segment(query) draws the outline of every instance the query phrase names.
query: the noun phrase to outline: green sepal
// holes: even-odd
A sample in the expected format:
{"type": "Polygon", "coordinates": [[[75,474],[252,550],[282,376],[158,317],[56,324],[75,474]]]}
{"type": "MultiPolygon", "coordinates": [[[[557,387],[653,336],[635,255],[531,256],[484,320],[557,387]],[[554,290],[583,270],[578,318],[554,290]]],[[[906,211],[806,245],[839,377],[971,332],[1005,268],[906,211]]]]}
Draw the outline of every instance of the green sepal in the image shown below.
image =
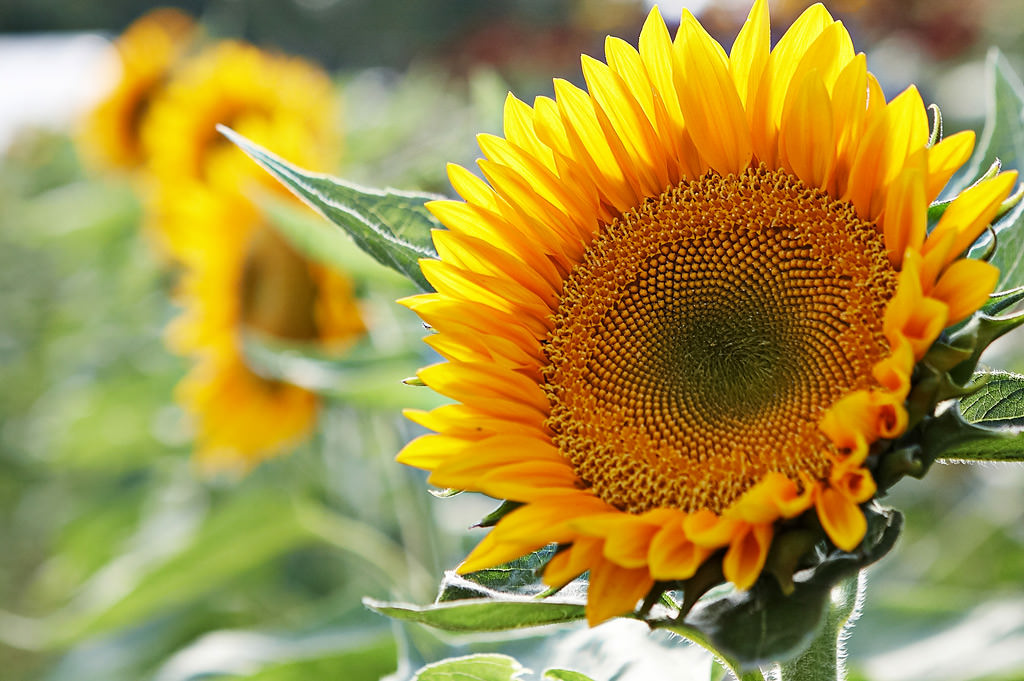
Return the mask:
{"type": "Polygon", "coordinates": [[[451,488],[440,488],[442,489],[433,488],[428,490],[429,493],[436,498],[442,498],[440,499],[450,498],[460,494],[464,491],[462,490],[451,488]]]}
{"type": "Polygon", "coordinates": [[[523,505],[524,503],[505,500],[493,511],[488,514],[472,527],[488,528],[492,527],[498,523],[505,516],[523,505]]]}
{"type": "Polygon", "coordinates": [[[979,310],[984,314],[992,316],[1004,311],[1024,300],[1024,286],[1020,286],[1015,288],[992,294],[989,298],[989,301],[979,310]]]}
{"type": "MultiPolygon", "coordinates": [[[[424,206],[427,202],[445,198],[438,195],[408,192],[391,189],[381,190],[361,187],[324,174],[305,171],[224,126],[218,126],[218,130],[301,199],[348,234],[357,246],[384,265],[395,270],[426,291],[433,289],[423,276],[418,263],[421,258],[437,258],[430,232],[443,227],[424,206]]],[[[325,244],[331,238],[328,229],[314,234],[315,226],[307,225],[308,234],[289,233],[290,240],[300,245],[304,243],[316,244],[322,254],[331,250],[325,244]]]]}
{"type": "Polygon", "coordinates": [[[941,111],[937,104],[933,103],[929,105],[928,110],[932,112],[933,116],[932,125],[927,146],[932,147],[942,139],[943,130],[942,117],[941,111]]]}
{"type": "Polygon", "coordinates": [[[1019,327],[1024,324],[1024,312],[1017,314],[999,317],[976,313],[970,322],[950,337],[950,344],[954,346],[963,347],[973,344],[973,351],[968,358],[949,370],[950,377],[955,384],[964,385],[970,380],[976,369],[981,356],[985,349],[993,342],[1007,333],[1019,327]]]}
{"type": "Polygon", "coordinates": [[[797,576],[792,593],[786,596],[776,579],[763,577],[748,591],[700,601],[684,619],[649,622],[653,627],[667,629],[705,646],[739,672],[790,659],[801,654],[820,633],[828,610],[832,589],[844,580],[856,576],[859,570],[881,558],[892,548],[902,529],[902,515],[896,511],[868,505],[864,510],[868,523],[867,533],[860,547],[852,553],[835,551],[823,558],[819,564],[797,576]]]}
{"type": "Polygon", "coordinates": [[[783,593],[789,595],[795,590],[794,575],[797,571],[801,562],[819,540],[820,534],[807,528],[797,528],[780,532],[773,540],[766,561],[764,570],[775,577],[783,593]]]}

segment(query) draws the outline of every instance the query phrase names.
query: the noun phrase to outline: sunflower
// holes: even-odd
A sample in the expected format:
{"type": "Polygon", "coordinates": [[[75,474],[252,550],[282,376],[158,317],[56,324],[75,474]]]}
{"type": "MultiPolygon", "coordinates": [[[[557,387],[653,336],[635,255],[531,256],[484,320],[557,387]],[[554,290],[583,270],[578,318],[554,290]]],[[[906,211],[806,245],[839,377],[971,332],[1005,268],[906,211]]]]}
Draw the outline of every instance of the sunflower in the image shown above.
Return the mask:
{"type": "Polygon", "coordinates": [[[198,361],[179,387],[178,397],[196,422],[199,465],[209,470],[245,470],[302,442],[314,426],[320,402],[314,392],[257,374],[246,363],[243,344],[247,335],[295,343],[334,353],[341,353],[366,331],[350,278],[311,262],[295,252],[249,201],[198,191],[189,196],[191,220],[187,229],[177,230],[175,245],[185,267],[178,294],[184,312],[171,326],[168,339],[173,350],[198,361]]]}
{"type": "Polygon", "coordinates": [[[278,233],[248,195],[251,190],[278,191],[277,184],[265,182],[262,171],[219,135],[214,126],[223,123],[262,143],[284,150],[314,167],[326,167],[338,154],[334,93],[328,76],[303,60],[272,55],[242,43],[224,41],[186,62],[154,104],[143,133],[152,181],[151,221],[158,238],[184,269],[178,296],[184,312],[172,325],[168,339],[174,351],[195,358],[196,364],[179,387],[179,398],[196,423],[199,464],[206,468],[243,470],[295,446],[309,435],[316,419],[320,399],[308,390],[257,374],[246,363],[243,340],[250,335],[305,345],[321,351],[344,352],[365,330],[351,279],[311,262],[295,251],[278,233]]]}
{"type": "Polygon", "coordinates": [[[184,181],[197,182],[221,194],[246,192],[252,184],[284,193],[284,189],[215,130],[220,123],[259,143],[271,146],[306,167],[321,168],[331,165],[338,153],[337,106],[333,86],[326,73],[303,59],[270,53],[237,41],[221,41],[185,63],[155,102],[142,130],[143,144],[149,154],[148,169],[157,182],[172,188],[184,181]]]}
{"type": "Polygon", "coordinates": [[[140,166],[144,160],[141,138],[142,123],[154,98],[166,83],[173,68],[195,39],[198,30],[189,16],[175,9],[163,8],[149,12],[134,22],[114,43],[117,61],[120,71],[118,81],[112,92],[87,116],[81,138],[83,152],[90,162],[101,167],[130,169],[140,166]]]}
{"type": "Polygon", "coordinates": [[[713,559],[736,588],[749,589],[761,574],[773,542],[799,517],[817,526],[838,549],[853,552],[866,536],[864,506],[877,492],[868,453],[905,432],[910,422],[906,403],[915,366],[942,332],[979,309],[998,281],[994,266],[961,257],[993,218],[1017,179],[1011,171],[980,182],[957,197],[928,232],[928,206],[972,152],[974,135],[966,131],[931,145],[926,109],[914,86],[888,101],[843,27],[820,4],[807,9],[771,49],[767,2],[756,1],[729,54],[685,11],[674,40],[656,8],[649,14],[636,48],[610,36],[605,61],[582,58],[587,91],[556,79],[554,98],[537,97],[532,107],[509,95],[504,110],[504,137],[480,135],[482,180],[462,167],[450,166],[450,181],[465,201],[439,201],[428,207],[448,229],[432,233],[439,258],[420,263],[435,292],[404,300],[435,332],[426,341],[447,361],[421,370],[422,382],[457,402],[429,412],[409,412],[410,418],[434,432],[408,443],[398,460],[431,471],[430,483],[516,502],[458,569],[464,573],[500,564],[552,543],[560,546],[542,575],[555,588],[589,571],[587,615],[591,625],[629,611],[658,583],[685,581],[713,559]]]}

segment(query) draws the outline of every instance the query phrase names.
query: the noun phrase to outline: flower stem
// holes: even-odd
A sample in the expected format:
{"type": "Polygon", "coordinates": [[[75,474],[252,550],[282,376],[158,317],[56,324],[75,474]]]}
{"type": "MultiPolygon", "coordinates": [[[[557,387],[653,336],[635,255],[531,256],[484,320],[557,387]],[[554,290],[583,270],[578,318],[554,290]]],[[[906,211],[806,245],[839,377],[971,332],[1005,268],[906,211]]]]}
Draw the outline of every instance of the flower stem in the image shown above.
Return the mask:
{"type": "Polygon", "coordinates": [[[831,680],[842,681],[846,678],[844,641],[861,611],[866,583],[865,573],[862,569],[858,574],[839,582],[832,590],[830,597],[830,606],[825,616],[825,620],[816,637],[805,651],[797,657],[779,665],[775,681],[818,681],[831,680]]]}

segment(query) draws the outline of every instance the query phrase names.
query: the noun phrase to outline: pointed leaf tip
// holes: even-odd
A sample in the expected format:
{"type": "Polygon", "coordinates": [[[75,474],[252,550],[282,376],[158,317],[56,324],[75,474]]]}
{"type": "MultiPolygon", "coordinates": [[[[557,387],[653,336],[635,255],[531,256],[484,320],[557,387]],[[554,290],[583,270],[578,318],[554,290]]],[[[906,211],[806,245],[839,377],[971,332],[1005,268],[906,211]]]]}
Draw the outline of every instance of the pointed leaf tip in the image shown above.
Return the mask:
{"type": "Polygon", "coordinates": [[[437,258],[432,241],[431,230],[444,228],[425,207],[426,202],[444,198],[438,195],[389,189],[384,190],[362,187],[325,174],[308,171],[298,167],[223,125],[218,125],[217,130],[312,208],[346,232],[357,246],[381,263],[407,277],[423,290],[433,290],[420,271],[418,260],[425,258],[437,258]]]}

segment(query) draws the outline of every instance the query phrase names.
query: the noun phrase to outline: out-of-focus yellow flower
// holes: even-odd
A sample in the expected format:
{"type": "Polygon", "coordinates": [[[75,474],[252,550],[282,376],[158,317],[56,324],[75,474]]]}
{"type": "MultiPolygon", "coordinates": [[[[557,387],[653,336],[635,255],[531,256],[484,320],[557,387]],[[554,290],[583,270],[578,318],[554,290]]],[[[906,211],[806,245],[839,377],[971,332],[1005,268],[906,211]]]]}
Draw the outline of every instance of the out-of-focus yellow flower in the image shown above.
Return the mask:
{"type": "Polygon", "coordinates": [[[195,181],[220,194],[249,192],[255,182],[274,191],[287,191],[214,129],[220,123],[306,168],[329,168],[336,160],[339,148],[337,100],[333,85],[326,73],[303,59],[268,53],[251,45],[227,40],[211,47],[184,64],[153,106],[142,133],[149,160],[149,171],[160,186],[171,191],[164,199],[174,201],[174,188],[182,182],[195,181]]]}
{"type": "Polygon", "coordinates": [[[147,13],[131,25],[113,44],[120,73],[115,87],[86,118],[80,137],[80,147],[87,162],[98,167],[130,169],[140,166],[144,161],[141,134],[142,125],[154,98],[166,83],[175,65],[196,39],[198,29],[189,16],[175,9],[161,8],[147,13]]]}
{"type": "Polygon", "coordinates": [[[177,232],[176,249],[186,266],[178,293],[183,312],[168,332],[171,349],[199,360],[179,388],[179,399],[195,420],[197,432],[197,458],[203,469],[243,471],[305,440],[315,422],[320,400],[308,390],[255,374],[245,363],[243,343],[247,333],[341,353],[366,331],[351,279],[304,259],[287,244],[248,201],[196,191],[191,197],[192,224],[177,232]]]}
{"type": "Polygon", "coordinates": [[[327,74],[301,59],[273,55],[242,43],[224,41],[184,63],[153,106],[143,132],[151,184],[151,230],[184,269],[179,294],[183,312],[170,329],[171,348],[198,361],[180,387],[179,398],[196,423],[198,461],[204,469],[246,469],[297,444],[307,437],[316,419],[319,399],[308,390],[257,375],[245,363],[243,341],[249,333],[329,351],[342,351],[365,331],[350,279],[308,261],[279,236],[250,197],[261,192],[280,192],[280,186],[214,129],[220,123],[309,167],[325,169],[338,155],[337,112],[334,89],[327,74]]]}

